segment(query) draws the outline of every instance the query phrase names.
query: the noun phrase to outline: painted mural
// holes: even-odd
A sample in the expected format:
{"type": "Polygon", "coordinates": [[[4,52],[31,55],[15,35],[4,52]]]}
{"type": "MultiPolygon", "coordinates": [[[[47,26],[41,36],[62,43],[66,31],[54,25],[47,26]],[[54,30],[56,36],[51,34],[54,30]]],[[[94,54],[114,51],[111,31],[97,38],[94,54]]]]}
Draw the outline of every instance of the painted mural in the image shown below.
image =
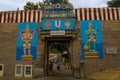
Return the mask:
{"type": "Polygon", "coordinates": [[[36,54],[37,40],[37,32],[38,24],[36,23],[31,23],[33,22],[29,23],[19,23],[18,26],[18,32],[17,45],[16,56],[16,60],[24,60],[22,61],[27,60],[36,60],[36,54]]]}
{"type": "Polygon", "coordinates": [[[74,30],[75,28],[75,20],[42,20],[41,25],[41,29],[44,30],[74,30]]]}
{"type": "Polygon", "coordinates": [[[86,20],[84,21],[80,21],[80,26],[81,30],[80,33],[81,31],[82,46],[82,59],[89,58],[98,58],[102,59],[103,57],[103,49],[102,45],[103,47],[102,42],[102,32],[101,21],[97,20],[86,20]]]}

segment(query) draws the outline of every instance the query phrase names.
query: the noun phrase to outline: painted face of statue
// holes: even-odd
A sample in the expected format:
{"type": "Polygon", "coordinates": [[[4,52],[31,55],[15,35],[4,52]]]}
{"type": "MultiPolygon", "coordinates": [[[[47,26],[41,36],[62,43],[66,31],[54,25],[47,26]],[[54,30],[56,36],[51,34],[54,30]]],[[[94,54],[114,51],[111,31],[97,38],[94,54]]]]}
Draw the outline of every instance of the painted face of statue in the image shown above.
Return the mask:
{"type": "Polygon", "coordinates": [[[89,22],[89,29],[93,29],[92,26],[92,22],[89,22]]]}

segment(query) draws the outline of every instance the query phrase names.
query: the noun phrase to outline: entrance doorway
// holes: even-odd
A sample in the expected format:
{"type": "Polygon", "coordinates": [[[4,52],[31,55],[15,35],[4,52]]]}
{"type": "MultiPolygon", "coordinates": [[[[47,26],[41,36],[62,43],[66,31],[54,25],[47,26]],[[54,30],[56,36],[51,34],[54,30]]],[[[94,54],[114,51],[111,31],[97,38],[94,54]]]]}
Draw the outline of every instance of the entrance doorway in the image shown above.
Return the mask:
{"type": "Polygon", "coordinates": [[[56,38],[46,38],[46,44],[45,48],[46,48],[45,54],[46,52],[45,57],[45,70],[44,68],[45,72],[45,75],[48,76],[52,74],[57,71],[57,72],[67,70],[69,70],[70,72],[71,68],[71,59],[72,53],[71,55],[72,51],[72,38],[58,38],[54,37],[56,38]],[[52,72],[51,70],[52,68],[52,72]]]}

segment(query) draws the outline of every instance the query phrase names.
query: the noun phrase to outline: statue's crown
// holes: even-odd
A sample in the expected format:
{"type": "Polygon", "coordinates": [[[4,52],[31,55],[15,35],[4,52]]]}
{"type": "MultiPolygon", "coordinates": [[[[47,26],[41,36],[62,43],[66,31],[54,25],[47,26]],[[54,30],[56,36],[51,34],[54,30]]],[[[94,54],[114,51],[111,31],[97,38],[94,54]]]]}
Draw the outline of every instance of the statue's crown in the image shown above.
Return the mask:
{"type": "Polygon", "coordinates": [[[27,31],[31,30],[29,29],[29,25],[27,23],[26,30],[27,31]]]}

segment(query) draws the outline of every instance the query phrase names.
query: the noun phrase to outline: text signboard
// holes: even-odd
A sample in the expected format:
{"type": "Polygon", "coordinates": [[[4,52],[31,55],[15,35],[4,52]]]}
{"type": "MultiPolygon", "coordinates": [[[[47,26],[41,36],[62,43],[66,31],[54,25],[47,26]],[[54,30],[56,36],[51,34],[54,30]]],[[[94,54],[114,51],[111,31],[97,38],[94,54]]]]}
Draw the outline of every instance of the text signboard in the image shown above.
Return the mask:
{"type": "Polygon", "coordinates": [[[65,31],[50,31],[50,35],[65,35],[65,31]]]}
{"type": "Polygon", "coordinates": [[[106,53],[109,54],[116,54],[117,52],[117,47],[106,47],[106,53]]]}

